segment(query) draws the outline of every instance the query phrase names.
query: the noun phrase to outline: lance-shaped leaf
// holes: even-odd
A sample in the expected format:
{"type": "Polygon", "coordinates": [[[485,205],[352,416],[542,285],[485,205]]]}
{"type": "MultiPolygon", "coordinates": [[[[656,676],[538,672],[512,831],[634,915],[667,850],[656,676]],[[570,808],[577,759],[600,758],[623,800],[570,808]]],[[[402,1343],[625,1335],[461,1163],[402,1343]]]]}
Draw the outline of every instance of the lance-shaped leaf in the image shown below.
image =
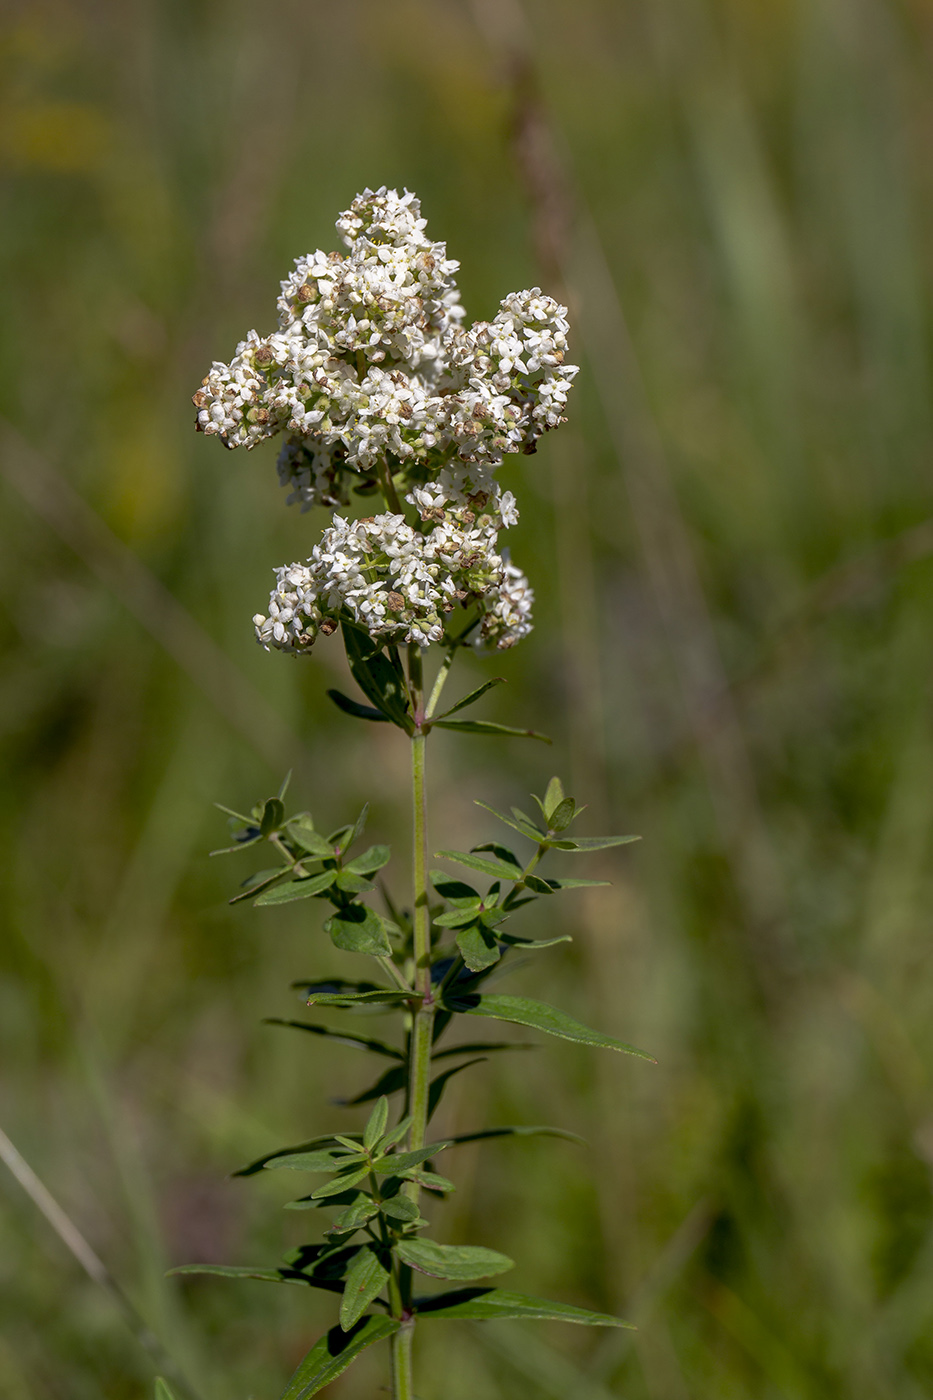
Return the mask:
{"type": "Polygon", "coordinates": [[[386,989],[375,989],[366,991],[333,993],[313,991],[307,998],[307,1005],[350,1007],[359,1004],[377,1005],[382,1004],[390,1006],[411,1000],[411,995],[400,990],[386,989]]]}
{"type": "Polygon", "coordinates": [[[344,642],[351,673],[368,700],[390,720],[409,734],[413,732],[413,725],[408,710],[407,695],[403,673],[366,633],[345,622],[342,627],[344,642]]]}
{"type": "Polygon", "coordinates": [[[467,927],[461,928],[456,937],[456,942],[466,966],[473,972],[479,972],[498,962],[501,956],[501,951],[494,935],[477,923],[472,923],[467,927]]]}
{"type": "Polygon", "coordinates": [[[375,1343],[388,1339],[398,1330],[400,1323],[393,1318],[373,1316],[360,1321],[350,1333],[337,1326],[320,1339],[301,1362],[282,1395],[280,1400],[307,1400],[340,1376],[363,1350],[375,1343]]]}
{"type": "Polygon", "coordinates": [[[331,868],[313,876],[290,880],[263,891],[255,901],[256,907],[282,904],[312,897],[322,893],[334,885],[338,872],[331,868]]]}
{"type": "Polygon", "coordinates": [[[464,1014],[487,1017],[530,1027],[569,1041],[619,1051],[656,1063],[651,1055],[615,1038],[593,1030],[578,1022],[566,1012],[542,1002],[529,999],[502,995],[469,993],[455,995],[451,992],[444,1000],[449,1009],[464,1014]]]}
{"type": "Polygon", "coordinates": [[[437,1076],[432,1080],[429,1088],[427,1117],[429,1122],[433,1116],[439,1104],[449,1082],[454,1076],[478,1063],[484,1062],[484,1057],[477,1057],[450,1069],[437,1076]]]}
{"type": "Polygon", "coordinates": [[[399,1153],[389,1153],[373,1163],[373,1170],[379,1174],[396,1175],[419,1166],[449,1146],[449,1140],[442,1140],[411,1151],[399,1153]]]}
{"type": "Polygon", "coordinates": [[[155,1400],[181,1400],[178,1394],[163,1377],[155,1377],[155,1400]]]}
{"type": "Polygon", "coordinates": [[[384,1097],[379,1097],[364,1128],[363,1137],[363,1144],[365,1149],[368,1153],[373,1150],[385,1134],[388,1122],[388,1100],[384,1097]]]}
{"type": "Polygon", "coordinates": [[[378,1208],[380,1212],[390,1219],[408,1225],[418,1223],[421,1218],[417,1206],[405,1196],[398,1195],[379,1202],[378,1208]]]}
{"type": "Polygon", "coordinates": [[[260,824],[260,832],[264,837],[268,837],[281,826],[284,820],[284,805],[278,797],[268,799],[264,804],[260,824]]]}
{"type": "Polygon", "coordinates": [[[346,1284],[339,1312],[340,1327],[346,1332],[354,1326],[369,1306],[378,1296],[387,1283],[390,1275],[372,1248],[367,1246],[359,1251],[346,1277],[346,1284]]]}
{"type": "Polygon", "coordinates": [[[463,1055],[501,1051],[523,1051],[538,1048],[532,1043],[521,1041],[511,1041],[509,1042],[470,1042],[451,1047],[432,1053],[432,1061],[463,1055]]]}
{"type": "Polygon", "coordinates": [[[493,677],[485,682],[462,698],[449,709],[441,714],[434,722],[437,723],[477,701],[492,688],[505,682],[505,677],[493,677]]]}
{"type": "Polygon", "coordinates": [[[289,867],[280,866],[273,869],[265,869],[257,872],[242,882],[240,892],[231,898],[228,903],[233,904],[250,898],[275,883],[289,873],[289,867]]]}
{"type": "Polygon", "coordinates": [[[243,1266],[211,1265],[202,1264],[179,1266],[168,1271],[167,1276],[188,1275],[209,1275],[238,1280],[252,1280],[277,1283],[283,1283],[308,1286],[309,1280],[297,1274],[284,1272],[279,1269],[266,1269],[243,1266]]]}
{"type": "Polygon", "coordinates": [[[311,1151],[317,1148],[334,1148],[338,1146],[336,1138],[332,1135],[321,1135],[300,1144],[276,1150],[266,1154],[234,1172],[232,1176],[236,1177],[253,1175],[265,1168],[267,1164],[277,1158],[290,1156],[311,1151]]]}
{"type": "Polygon", "coordinates": [[[286,824],[286,829],[289,839],[310,855],[323,859],[331,858],[335,855],[331,843],[321,834],[315,830],[311,817],[305,812],[290,819],[286,824]]]}
{"type": "Polygon", "coordinates": [[[292,1028],[317,1036],[332,1039],[339,1043],[369,1051],[407,1064],[406,1056],[402,1051],[378,1039],[335,1030],[329,1027],[314,1023],[280,1018],[264,1018],[263,1024],[292,1028]]]}
{"type": "Polygon", "coordinates": [[[612,1316],[591,1311],[571,1305],[498,1289],[480,1289],[468,1288],[414,1300],[418,1318],[453,1318],[465,1320],[493,1320],[502,1319],[560,1321],[591,1326],[606,1326],[633,1328],[632,1324],[612,1316]]]}
{"type": "Polygon", "coordinates": [[[406,1179],[416,1181],[424,1188],[437,1194],[444,1195],[455,1191],[455,1185],[450,1180],[430,1171],[415,1168],[403,1174],[406,1179]]]}
{"type": "Polygon", "coordinates": [[[358,981],[335,977],[330,977],[325,979],[300,979],[290,983],[293,989],[306,991],[307,996],[325,995],[352,996],[382,991],[379,984],[364,980],[358,981]]]}
{"type": "Polygon", "coordinates": [[[516,861],[514,864],[496,856],[482,856],[471,853],[444,850],[435,852],[435,858],[445,858],[471,869],[493,877],[513,881],[521,880],[522,870],[516,861]]]}
{"type": "MultiPolygon", "coordinates": [[[[344,1234],[358,1229],[379,1213],[379,1204],[366,1195],[358,1194],[356,1200],[352,1203],[336,1217],[326,1234],[331,1235],[344,1234]]],[[[300,1202],[304,1205],[309,1202],[300,1202]]],[[[291,1203],[295,1205],[300,1203],[291,1203]]]]}
{"type": "Polygon", "coordinates": [[[456,908],[465,908],[472,907],[483,899],[480,893],[465,883],[443,871],[433,869],[430,873],[430,880],[441,897],[456,908]]]}
{"type": "Polygon", "coordinates": [[[340,910],[325,922],[324,929],[330,936],[335,946],[343,950],[380,957],[391,957],[392,949],[383,920],[375,911],[361,904],[351,904],[340,910]]]}
{"type": "Polygon", "coordinates": [[[366,1166],[361,1168],[340,1174],[311,1193],[311,1199],[320,1200],[340,1194],[349,1189],[358,1185],[368,1177],[370,1169],[366,1166]]]}
{"type": "Polygon", "coordinates": [[[371,1086],[350,1099],[335,1101],[347,1107],[361,1105],[387,1095],[393,1094],[405,1088],[408,1081],[408,1068],[406,1064],[391,1067],[371,1086]]]}
{"type": "Polygon", "coordinates": [[[550,939],[529,939],[506,933],[498,935],[503,942],[511,946],[532,950],[548,948],[561,943],[573,941],[572,936],[568,934],[556,936],[550,939]]]}
{"type": "Polygon", "coordinates": [[[455,730],[460,732],[498,737],[527,737],[537,739],[548,744],[553,742],[550,737],[538,732],[526,729],[520,729],[489,721],[440,719],[431,722],[433,726],[455,730]]]}
{"type": "Polygon", "coordinates": [[[334,1172],[347,1165],[364,1160],[364,1153],[348,1154],[343,1148],[304,1152],[293,1152],[270,1159],[265,1165],[267,1170],[279,1170],[284,1169],[311,1172],[334,1172]]]}
{"type": "Polygon", "coordinates": [[[388,716],[378,709],[361,704],[333,688],[326,690],[327,695],[338,708],[349,715],[374,722],[388,722],[388,716]]]}
{"type": "Polygon", "coordinates": [[[543,840],[545,833],[540,831],[533,822],[522,814],[517,809],[513,809],[513,817],[509,817],[484,802],[475,799],[475,804],[494,815],[505,824],[511,828],[537,844],[543,840]]]}
{"type": "Polygon", "coordinates": [[[391,857],[391,848],[385,845],[374,845],[361,855],[346,863],[343,868],[345,872],[351,872],[358,875],[372,875],[387,864],[391,857]]]}
{"type": "Polygon", "coordinates": [[[468,1281],[502,1273],[514,1267],[514,1261],[501,1253],[483,1247],[442,1245],[429,1240],[419,1239],[402,1239],[395,1245],[395,1252],[402,1261],[420,1272],[433,1277],[468,1281]]]}
{"type": "Polygon", "coordinates": [[[453,1146],[480,1140],[509,1136],[523,1137],[528,1136],[547,1136],[571,1141],[585,1145],[585,1139],[576,1134],[566,1130],[545,1126],[511,1125],[477,1131],[472,1133],[455,1135],[451,1140],[453,1146]]]}
{"type": "Polygon", "coordinates": [[[642,839],[636,834],[620,836],[567,838],[549,841],[548,845],[553,848],[566,851],[593,851],[605,849],[631,843],[642,839]]]}
{"type": "Polygon", "coordinates": [[[564,889],[585,888],[605,886],[611,883],[606,881],[580,880],[574,879],[564,880],[546,879],[531,873],[526,877],[525,884],[536,893],[548,895],[564,889]]]}

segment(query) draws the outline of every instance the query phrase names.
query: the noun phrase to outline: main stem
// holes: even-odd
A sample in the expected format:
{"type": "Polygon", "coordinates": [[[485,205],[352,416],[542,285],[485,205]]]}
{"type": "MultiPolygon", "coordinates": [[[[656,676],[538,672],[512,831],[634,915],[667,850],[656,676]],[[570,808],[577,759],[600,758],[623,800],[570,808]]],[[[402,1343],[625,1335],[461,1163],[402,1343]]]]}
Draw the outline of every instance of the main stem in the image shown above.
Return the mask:
{"type": "MultiPolygon", "coordinates": [[[[431,977],[430,921],[427,882],[427,823],[425,769],[426,736],[423,725],[429,716],[424,707],[423,669],[420,648],[412,644],[409,650],[409,679],[415,726],[412,742],[413,874],[413,949],[415,968],[413,980],[418,999],[411,1032],[409,1051],[409,1111],[411,1118],[408,1146],[411,1151],[425,1145],[428,1114],[435,1005],[431,977]]],[[[402,1266],[399,1273],[399,1284],[402,1325],[392,1339],[393,1400],[412,1400],[412,1347],[414,1323],[411,1313],[411,1270],[402,1266]]],[[[403,1188],[409,1199],[417,1205],[420,1192],[418,1182],[408,1181],[403,1188]]],[[[432,712],[449,668],[449,660],[432,694],[428,710],[432,712]]]]}

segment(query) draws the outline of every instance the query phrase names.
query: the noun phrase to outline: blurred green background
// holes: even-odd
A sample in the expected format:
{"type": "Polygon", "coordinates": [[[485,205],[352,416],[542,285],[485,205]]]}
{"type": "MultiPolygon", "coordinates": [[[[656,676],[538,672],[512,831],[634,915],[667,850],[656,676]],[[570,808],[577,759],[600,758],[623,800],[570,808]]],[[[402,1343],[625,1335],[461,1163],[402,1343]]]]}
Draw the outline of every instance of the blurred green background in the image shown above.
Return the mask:
{"type": "MultiPolygon", "coordinates": [[[[525,1141],[461,1152],[441,1238],[494,1245],[519,1259],[513,1286],[633,1317],[640,1331],[613,1335],[519,1324],[421,1327],[418,1387],[425,1399],[917,1400],[933,1392],[933,980],[930,973],[933,554],[930,383],[933,5],[921,0],[527,0],[524,16],[502,0],[98,0],[81,4],[7,1],[0,16],[0,503],[3,980],[0,989],[3,1127],[97,1249],[208,1400],[272,1397],[334,1312],[330,1298],[259,1285],[163,1279],[173,1262],[271,1263],[308,1233],[307,1217],[282,1216],[280,1181],[226,1179],[247,1158],[356,1115],[327,1102],[365,1086],[371,1069],[358,1054],[259,1023],[301,1012],[289,980],[340,965],[306,908],[258,911],[225,903],[251,865],[206,857],[227,835],[213,799],[238,807],[270,794],[294,765],[293,800],[333,827],[372,799],[371,837],[395,843],[394,886],[403,898],[408,860],[405,739],[344,718],[322,696],[342,675],[336,643],[298,664],[255,647],[249,617],[266,599],[273,565],[307,554],[323,517],[286,511],[270,447],[233,455],[192,432],[191,391],[249,327],[271,328],[278,282],[299,252],[336,246],[333,219],[367,183],[416,189],[435,238],[447,238],[471,319],[491,316],[507,291],[538,283],[571,299],[579,374],[570,424],[502,473],[523,506],[512,549],[537,587],[537,632],[515,652],[472,663],[471,676],[506,675],[483,714],[552,732],[556,747],[439,736],[431,746],[433,847],[494,837],[472,798],[519,805],[557,769],[591,807],[583,830],[638,830],[645,841],[585,870],[615,883],[557,912],[576,939],[521,974],[527,989],[656,1054],[658,1067],[557,1044],[481,1067],[454,1083],[437,1122],[442,1132],[508,1122],[552,1122],[585,1134],[591,1147],[525,1141]]],[[[0,1165],[0,1392],[6,1400],[120,1400],[151,1395],[151,1362],[0,1165]]],[[[380,1393],[386,1358],[369,1352],[332,1390],[347,1399],[380,1393]]]]}

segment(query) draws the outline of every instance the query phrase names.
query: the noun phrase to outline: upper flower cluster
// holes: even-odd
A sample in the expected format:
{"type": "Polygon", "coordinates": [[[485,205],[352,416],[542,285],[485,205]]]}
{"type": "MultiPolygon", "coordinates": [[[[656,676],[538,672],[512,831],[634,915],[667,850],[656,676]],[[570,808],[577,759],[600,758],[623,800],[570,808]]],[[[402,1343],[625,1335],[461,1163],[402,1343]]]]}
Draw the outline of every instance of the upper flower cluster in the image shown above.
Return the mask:
{"type": "Polygon", "coordinates": [[[247,449],[276,434],[285,435],[277,464],[280,480],[301,508],[349,506],[351,487],[364,496],[381,489],[390,513],[351,523],[338,514],[307,562],[280,569],[267,614],[254,619],[260,642],[291,652],[306,651],[319,631],[330,632],[343,617],[365,626],[374,637],[427,643],[447,636],[446,619],[457,603],[476,610],[473,640],[507,647],[530,630],[531,591],[526,578],[497,547],[497,532],[519,518],[513,497],[497,485],[492,474],[506,453],[534,452],[538,437],[559,424],[576,368],[566,363],[567,312],[537,288],[508,295],[493,320],[466,327],[454,276],[460,265],[427,236],[417,197],[383,188],[359,195],[336,223],[348,252],[303,256],[280,288],[278,329],[265,337],[251,330],[229,364],[216,362],[194,397],[198,430],[247,449]],[[401,498],[414,510],[406,520],[401,498]]]}
{"type": "Polygon", "coordinates": [[[194,397],[199,431],[218,436],[228,447],[251,446],[278,433],[287,435],[279,464],[280,476],[303,506],[346,503],[348,486],[374,473],[380,460],[387,457],[394,472],[402,471],[404,487],[431,476],[453,459],[495,468],[506,452],[533,451],[540,434],[559,424],[576,367],[566,364],[566,310],[535,288],[505,298],[494,320],[463,328],[463,311],[453,276],[460,264],[447,258],[445,244],[428,240],[417,197],[383,189],[362,193],[336,223],[349,252],[314,253],[296,261],[295,270],[282,284],[278,330],[264,337],[251,330],[228,365],[217,361],[194,397]]]}

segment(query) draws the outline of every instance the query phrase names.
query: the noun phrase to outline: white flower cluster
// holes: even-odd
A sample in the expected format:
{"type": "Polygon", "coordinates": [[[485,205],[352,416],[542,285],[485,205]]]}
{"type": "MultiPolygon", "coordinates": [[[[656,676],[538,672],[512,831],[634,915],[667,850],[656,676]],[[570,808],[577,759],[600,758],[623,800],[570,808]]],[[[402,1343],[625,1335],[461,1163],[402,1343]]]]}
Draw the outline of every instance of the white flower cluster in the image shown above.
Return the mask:
{"type": "Polygon", "coordinates": [[[536,288],[507,296],[494,319],[466,328],[454,278],[459,265],[427,237],[416,196],[383,188],[363,191],[336,223],[348,252],[316,252],[298,260],[281,289],[278,330],[263,338],[251,330],[229,364],[216,362],[195,396],[198,429],[234,448],[284,434],[277,470],[291,505],[347,507],[351,488],[363,496],[381,491],[392,513],[352,522],[337,515],[306,564],[279,569],[267,616],[256,615],[257,633],[262,644],[297,653],[308,649],[319,631],[333,631],[343,616],[364,625],[373,636],[425,643],[443,638],[448,616],[458,603],[477,608],[471,638],[502,648],[529,632],[532,594],[526,578],[497,547],[497,532],[519,518],[513,495],[500,491],[493,474],[506,453],[533,452],[539,436],[560,424],[576,367],[567,363],[566,310],[536,288]],[[398,511],[399,497],[417,512],[412,524],[398,511]]]}
{"type": "Polygon", "coordinates": [[[282,284],[278,330],[265,338],[251,330],[228,365],[217,361],[195,396],[198,428],[232,446],[250,447],[282,431],[289,440],[280,462],[280,476],[304,506],[344,499],[340,473],[371,475],[386,456],[394,472],[430,475],[453,458],[497,466],[505,453],[533,451],[538,436],[559,424],[576,367],[565,363],[567,326],[565,309],[536,289],[507,296],[493,321],[462,327],[463,310],[453,276],[460,264],[447,258],[445,245],[428,240],[417,197],[382,189],[361,194],[336,224],[349,250],[347,254],[317,252],[296,261],[295,270],[282,284]]]}
{"type": "Polygon", "coordinates": [[[504,650],[530,631],[533,594],[524,574],[494,549],[500,518],[494,509],[477,517],[465,508],[449,513],[424,535],[407,523],[404,516],[390,513],[350,522],[337,514],[305,565],[298,563],[276,570],[277,585],[270,598],[268,615],[257,614],[253,619],[259,641],[265,646],[297,654],[308,650],[319,631],[332,632],[343,615],[364,627],[371,636],[426,645],[444,639],[446,617],[458,604],[479,606],[479,629],[475,640],[504,650]]]}

